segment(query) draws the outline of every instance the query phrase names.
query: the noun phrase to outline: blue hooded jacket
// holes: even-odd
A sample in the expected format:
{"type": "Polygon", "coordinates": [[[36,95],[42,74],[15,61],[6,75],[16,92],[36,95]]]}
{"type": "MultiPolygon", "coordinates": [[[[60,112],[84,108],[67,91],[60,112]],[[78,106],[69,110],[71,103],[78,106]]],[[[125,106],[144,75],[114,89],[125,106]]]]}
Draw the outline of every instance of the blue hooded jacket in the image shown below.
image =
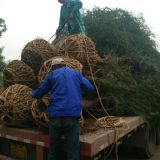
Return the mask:
{"type": "Polygon", "coordinates": [[[80,10],[82,7],[82,2],[79,0],[65,0],[64,4],[61,7],[60,18],[59,22],[59,26],[57,30],[57,32],[61,31],[65,25],[66,24],[67,24],[69,33],[71,35],[80,33],[86,35],[86,29],[85,31],[84,21],[82,16],[80,12],[80,10]],[[69,16],[73,15],[72,16],[72,17],[69,16]]]}
{"type": "Polygon", "coordinates": [[[85,78],[83,76],[81,73],[75,70],[68,67],[62,67],[60,68],[55,70],[48,74],[45,79],[43,83],[34,91],[33,90],[32,97],[34,98],[41,99],[44,95],[50,91],[50,103],[48,107],[48,111],[49,117],[80,117],[82,102],[82,91],[92,92],[93,88],[92,84],[85,78]]]}

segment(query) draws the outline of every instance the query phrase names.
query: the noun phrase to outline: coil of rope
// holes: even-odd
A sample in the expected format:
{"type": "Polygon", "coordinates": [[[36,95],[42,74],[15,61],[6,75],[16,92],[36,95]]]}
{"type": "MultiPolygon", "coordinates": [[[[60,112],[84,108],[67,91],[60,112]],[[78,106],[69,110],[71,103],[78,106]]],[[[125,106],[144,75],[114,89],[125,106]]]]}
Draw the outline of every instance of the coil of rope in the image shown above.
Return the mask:
{"type": "Polygon", "coordinates": [[[123,121],[121,117],[117,117],[111,116],[109,117],[105,116],[107,117],[102,117],[97,119],[96,124],[98,127],[105,128],[113,128],[113,126],[118,127],[122,126],[124,121],[123,121]]]}

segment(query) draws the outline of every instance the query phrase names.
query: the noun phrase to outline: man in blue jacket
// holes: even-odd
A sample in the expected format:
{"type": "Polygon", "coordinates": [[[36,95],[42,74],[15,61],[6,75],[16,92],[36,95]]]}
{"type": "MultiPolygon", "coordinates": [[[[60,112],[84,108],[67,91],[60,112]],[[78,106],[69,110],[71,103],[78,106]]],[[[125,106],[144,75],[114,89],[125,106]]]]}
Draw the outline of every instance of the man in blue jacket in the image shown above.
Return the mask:
{"type": "Polygon", "coordinates": [[[48,107],[48,112],[50,121],[49,130],[49,141],[50,147],[48,160],[60,160],[60,139],[62,134],[66,135],[67,147],[67,160],[78,160],[80,151],[79,136],[79,120],[81,111],[82,99],[82,92],[92,92],[93,88],[92,84],[79,72],[75,70],[65,66],[64,60],[61,58],[57,58],[52,61],[52,65],[56,66],[58,68],[53,71],[47,75],[43,83],[32,93],[32,97],[35,98],[40,99],[46,94],[50,91],[50,103],[48,107]]]}
{"type": "Polygon", "coordinates": [[[86,35],[86,32],[84,24],[83,18],[80,12],[80,10],[82,7],[82,2],[79,0],[57,0],[62,4],[64,4],[61,7],[60,18],[59,22],[59,26],[56,32],[57,37],[58,36],[64,27],[66,23],[67,25],[69,34],[71,35],[80,33],[86,35]]]}

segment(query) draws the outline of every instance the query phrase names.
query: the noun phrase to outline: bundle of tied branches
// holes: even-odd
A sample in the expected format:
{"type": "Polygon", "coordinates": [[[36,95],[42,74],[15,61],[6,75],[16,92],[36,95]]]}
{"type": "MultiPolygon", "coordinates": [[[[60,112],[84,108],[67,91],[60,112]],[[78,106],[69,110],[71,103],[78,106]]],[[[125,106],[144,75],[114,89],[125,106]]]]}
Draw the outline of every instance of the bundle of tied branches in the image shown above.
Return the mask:
{"type": "Polygon", "coordinates": [[[56,55],[56,49],[52,46],[54,45],[52,45],[45,40],[43,39],[37,38],[39,39],[36,39],[32,41],[27,44],[26,45],[23,50],[21,56],[21,60],[27,64],[33,69],[36,74],[37,74],[40,68],[44,61],[56,55]]]}
{"type": "Polygon", "coordinates": [[[26,127],[27,127],[34,123],[33,122],[31,111],[31,107],[33,100],[31,96],[32,90],[32,89],[27,86],[23,85],[16,84],[7,88],[1,95],[1,122],[2,122],[7,125],[11,126],[26,127]]]}
{"type": "Polygon", "coordinates": [[[0,96],[2,94],[5,89],[6,88],[0,88],[0,96]]]}
{"type": "Polygon", "coordinates": [[[3,76],[4,84],[4,85],[6,88],[10,86],[11,85],[15,84],[19,84],[26,85],[32,88],[35,88],[37,86],[37,82],[36,77],[32,69],[33,68],[31,68],[23,62],[19,60],[14,60],[10,62],[5,68],[3,72],[4,78],[3,76]]]}
{"type": "Polygon", "coordinates": [[[79,61],[85,66],[83,67],[88,67],[88,65],[94,66],[99,60],[99,57],[96,50],[94,42],[88,37],[84,35],[80,34],[76,34],[78,35],[73,35],[68,37],[64,37],[57,45],[58,54],[61,55],[77,59],[79,61]]]}
{"type": "MultiPolygon", "coordinates": [[[[48,111],[48,107],[47,107],[49,103],[49,98],[47,97],[42,98],[44,99],[38,100],[33,101],[31,109],[32,115],[37,125],[41,128],[49,128],[49,122],[48,111]]],[[[84,119],[82,113],[81,115],[80,122],[80,126],[83,127],[84,125],[84,119]]]]}
{"type": "Polygon", "coordinates": [[[32,115],[37,125],[42,128],[42,127],[47,128],[49,128],[49,124],[48,111],[47,112],[48,107],[47,107],[49,103],[49,98],[47,97],[44,98],[40,100],[37,100],[33,101],[31,109],[32,115]]]}
{"type": "Polygon", "coordinates": [[[81,63],[77,60],[72,58],[61,56],[58,56],[54,57],[46,61],[45,61],[40,70],[38,75],[38,79],[39,83],[41,83],[47,74],[51,71],[53,71],[55,66],[50,65],[52,64],[52,60],[54,60],[56,58],[60,58],[64,59],[64,64],[65,62],[66,66],[70,67],[79,71],[82,72],[83,67],[81,63]]]}

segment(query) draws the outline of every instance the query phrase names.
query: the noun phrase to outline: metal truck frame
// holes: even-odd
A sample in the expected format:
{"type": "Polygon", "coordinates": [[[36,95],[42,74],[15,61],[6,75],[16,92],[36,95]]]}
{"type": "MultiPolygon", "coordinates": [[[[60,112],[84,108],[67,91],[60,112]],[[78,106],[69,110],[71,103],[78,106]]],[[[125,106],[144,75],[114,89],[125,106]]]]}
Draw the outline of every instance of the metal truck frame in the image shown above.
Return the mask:
{"type": "MultiPolygon", "coordinates": [[[[123,117],[125,123],[125,127],[118,127],[116,133],[113,128],[111,129],[100,129],[92,133],[88,133],[80,136],[81,150],[81,156],[83,160],[100,160],[104,159],[102,152],[115,143],[117,138],[117,145],[125,143],[127,147],[128,139],[130,142],[129,146],[136,147],[143,150],[143,157],[151,156],[152,148],[148,148],[154,140],[154,136],[149,136],[146,138],[147,133],[145,129],[145,123],[142,117],[123,117]],[[142,143],[136,142],[140,138],[142,143]],[[136,141],[134,137],[138,137],[136,141]],[[138,133],[138,136],[135,134],[138,133]]],[[[14,160],[12,159],[21,160],[47,160],[47,154],[49,145],[48,140],[48,136],[40,131],[31,129],[24,129],[4,127],[0,127],[0,160],[14,160]]],[[[64,143],[63,151],[66,152],[65,145],[65,139],[63,139],[64,143]]]]}

